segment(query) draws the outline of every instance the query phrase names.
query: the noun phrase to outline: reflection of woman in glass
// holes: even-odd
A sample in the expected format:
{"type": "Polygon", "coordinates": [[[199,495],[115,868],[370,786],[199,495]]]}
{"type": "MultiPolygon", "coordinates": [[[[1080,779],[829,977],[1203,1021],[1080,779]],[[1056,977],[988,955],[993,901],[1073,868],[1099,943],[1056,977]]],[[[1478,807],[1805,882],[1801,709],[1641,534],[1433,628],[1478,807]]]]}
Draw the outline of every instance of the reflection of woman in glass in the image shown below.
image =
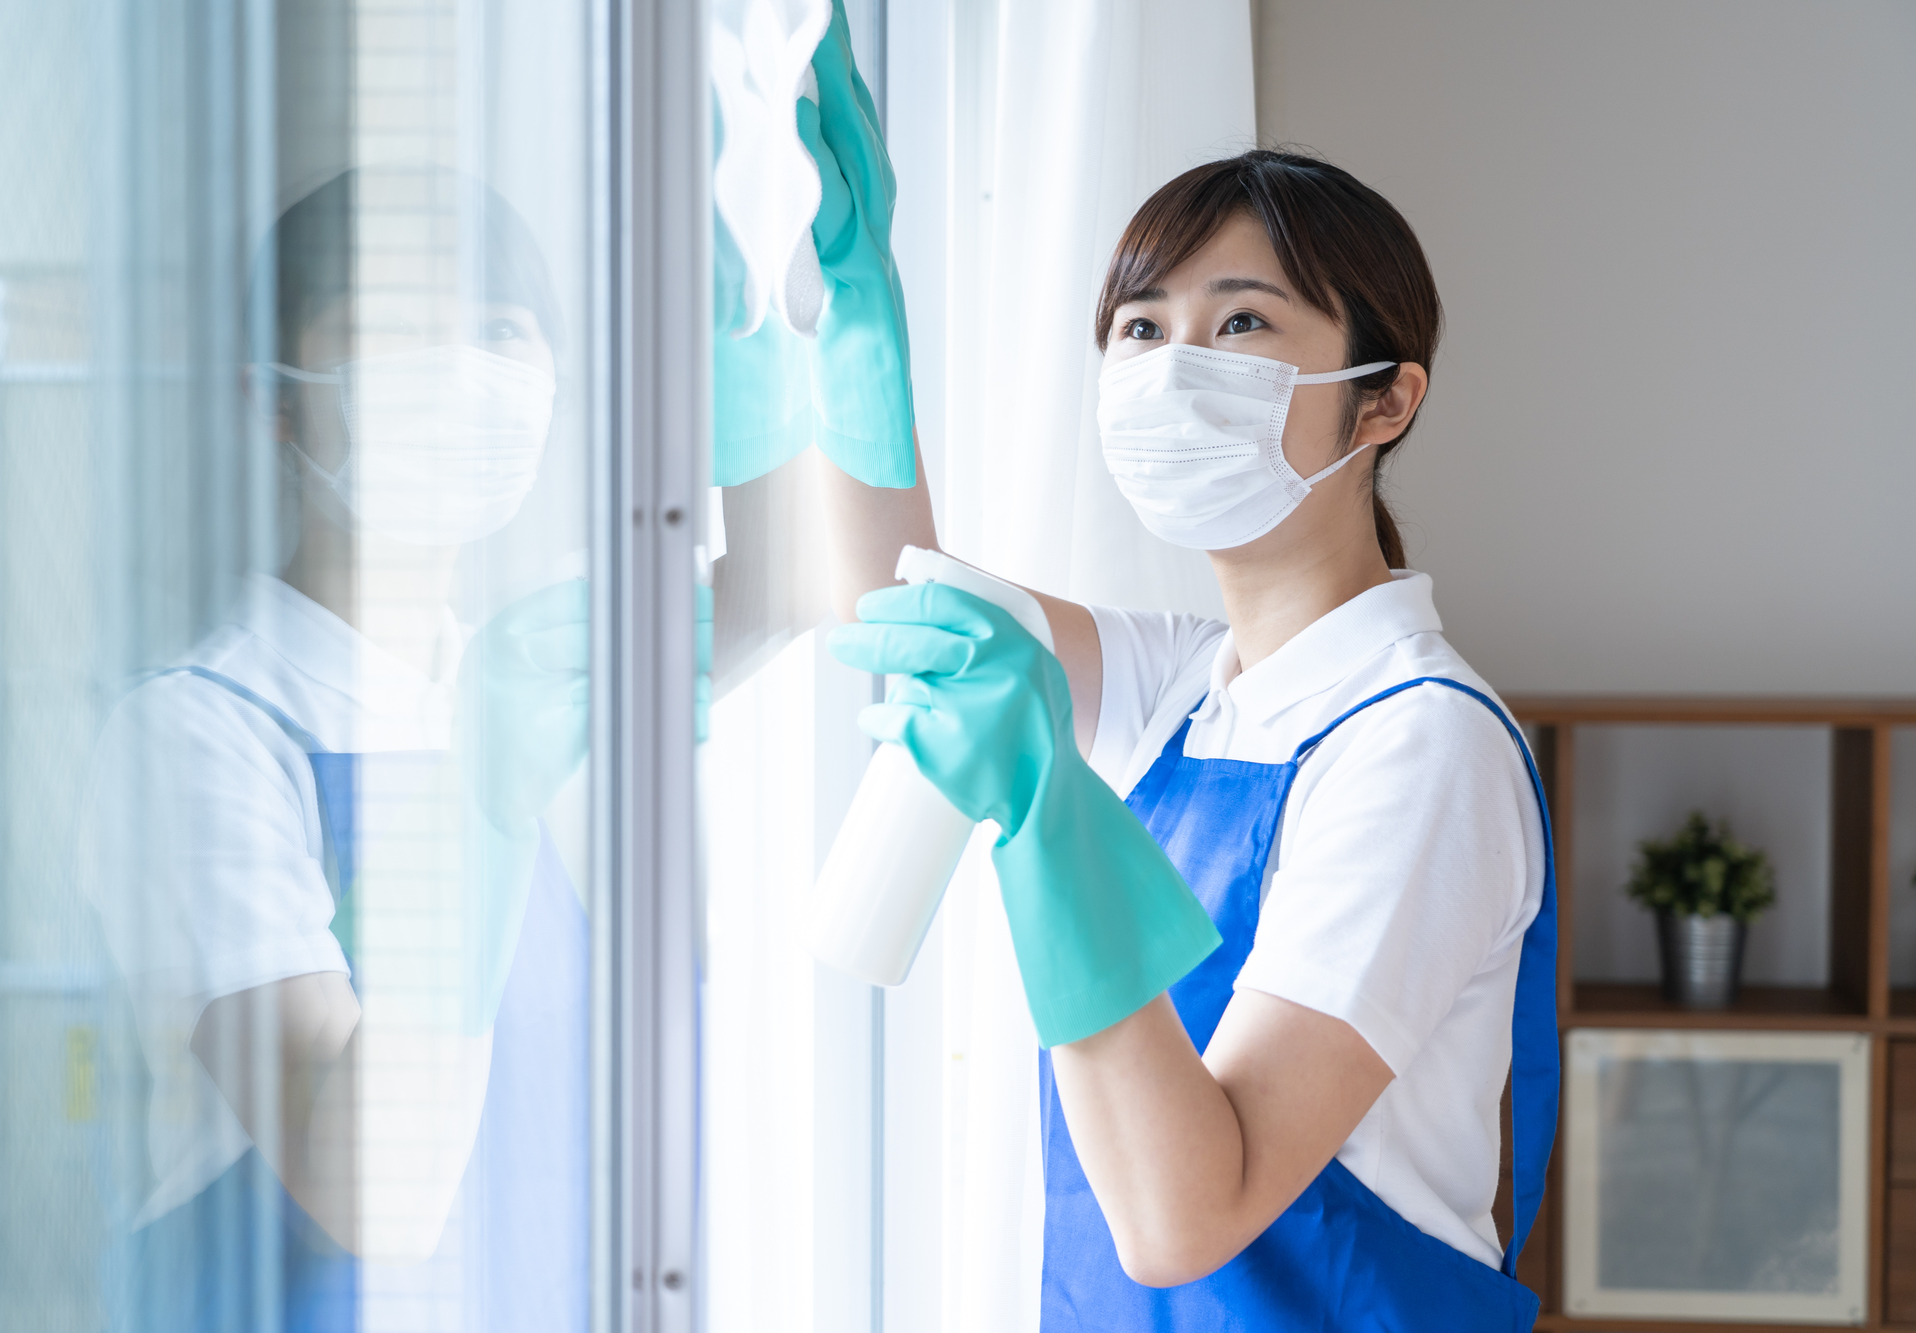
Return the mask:
{"type": "Polygon", "coordinates": [[[122,1294],[127,1326],[165,1329],[584,1328],[586,923],[539,816],[585,753],[586,585],[559,583],[506,608],[469,642],[447,606],[460,549],[507,524],[533,485],[552,416],[558,314],[543,262],[522,219],[491,190],[440,171],[343,174],[289,209],[261,250],[254,302],[277,313],[248,384],[298,482],[300,537],[282,578],[253,575],[230,622],[126,699],[102,735],[82,838],[82,871],[131,990],[153,1083],[148,1138],[155,1188],[136,1220],[122,1294]]]}

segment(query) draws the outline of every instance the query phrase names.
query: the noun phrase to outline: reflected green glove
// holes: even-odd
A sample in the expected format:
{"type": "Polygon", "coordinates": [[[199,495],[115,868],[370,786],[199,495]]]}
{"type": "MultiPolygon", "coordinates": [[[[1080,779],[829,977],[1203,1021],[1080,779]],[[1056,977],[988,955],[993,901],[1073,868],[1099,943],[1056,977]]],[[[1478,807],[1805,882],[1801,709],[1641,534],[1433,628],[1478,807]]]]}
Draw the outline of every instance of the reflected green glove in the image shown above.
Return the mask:
{"type": "Polygon", "coordinates": [[[842,470],[868,485],[909,489],[916,480],[909,352],[903,292],[889,244],[896,186],[873,101],[855,66],[843,0],[834,0],[832,21],[812,60],[819,92],[817,105],[802,97],[797,106],[799,134],[817,163],[822,197],[813,225],[813,238],[829,295],[811,362],[814,407],[818,418],[817,445],[842,470]]]}
{"type": "Polygon", "coordinates": [[[535,821],[586,756],[589,696],[589,599],[587,582],[575,578],[534,592],[505,608],[478,632],[466,649],[459,672],[459,748],[467,766],[468,780],[483,812],[503,832],[513,837],[535,832],[535,821]]]}
{"type": "Polygon", "coordinates": [[[463,864],[467,880],[459,942],[464,974],[458,1022],[468,1035],[486,1031],[493,1023],[512,966],[540,843],[538,819],[587,754],[589,694],[589,595],[586,581],[574,579],[541,589],[509,605],[485,625],[467,646],[459,670],[459,710],[455,747],[472,813],[465,819],[463,864]]]}
{"type": "Polygon", "coordinates": [[[904,675],[885,703],[864,709],[860,725],[875,739],[904,745],[921,771],[968,817],[994,820],[1002,831],[993,853],[1030,1010],[1043,1046],[1084,1038],[1131,1014],[1190,971],[1221,943],[1213,923],[1158,844],[1076,750],[1067,680],[1057,660],[1002,608],[946,585],[920,584],[870,592],[857,604],[862,623],[835,629],[829,643],[837,658],[865,672],[904,675]]]}

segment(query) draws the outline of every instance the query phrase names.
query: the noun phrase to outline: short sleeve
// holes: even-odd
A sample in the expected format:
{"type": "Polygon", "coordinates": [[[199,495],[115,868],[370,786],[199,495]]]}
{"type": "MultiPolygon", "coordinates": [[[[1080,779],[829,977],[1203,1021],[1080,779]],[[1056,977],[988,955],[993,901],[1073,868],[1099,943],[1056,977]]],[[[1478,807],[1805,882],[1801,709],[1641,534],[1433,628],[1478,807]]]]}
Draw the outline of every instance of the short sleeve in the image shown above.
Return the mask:
{"type": "Polygon", "coordinates": [[[1168,708],[1193,707],[1202,699],[1219,642],[1228,628],[1224,623],[1196,616],[1092,606],[1090,610],[1099,636],[1103,675],[1099,720],[1088,763],[1108,781],[1118,786],[1151,722],[1168,708]]]}
{"type": "Polygon", "coordinates": [[[1341,726],[1299,769],[1253,948],[1236,982],[1350,1022],[1397,1075],[1403,1074],[1476,974],[1507,958],[1537,910],[1541,895],[1542,827],[1526,765],[1502,722],[1478,701],[1452,691],[1427,686],[1374,706],[1341,726]]]}
{"type": "Polygon", "coordinates": [[[350,970],[329,926],[335,905],[323,872],[310,765],[301,751],[267,716],[210,682],[184,675],[150,680],[114,710],[96,747],[78,833],[77,862],[81,886],[98,911],[110,950],[137,995],[151,999],[206,1001],[296,975],[350,970]]]}

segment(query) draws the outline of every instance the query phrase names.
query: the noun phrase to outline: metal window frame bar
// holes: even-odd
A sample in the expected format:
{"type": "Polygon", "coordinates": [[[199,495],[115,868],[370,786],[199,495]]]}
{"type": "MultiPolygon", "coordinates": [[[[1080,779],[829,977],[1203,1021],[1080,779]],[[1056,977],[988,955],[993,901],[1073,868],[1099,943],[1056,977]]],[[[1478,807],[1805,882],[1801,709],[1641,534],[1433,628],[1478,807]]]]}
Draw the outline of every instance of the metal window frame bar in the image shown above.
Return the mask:
{"type": "Polygon", "coordinates": [[[681,0],[604,0],[604,167],[602,327],[610,331],[605,356],[603,483],[598,489],[595,708],[607,719],[594,840],[603,874],[598,903],[610,924],[594,978],[611,1018],[600,1049],[606,1123],[595,1126],[606,1183],[598,1188],[595,1327],[649,1333],[691,1333],[699,1326],[696,1211],[698,1126],[695,783],[692,705],[695,682],[695,547],[704,519],[700,496],[709,423],[710,124],[706,80],[706,6],[681,0]]]}

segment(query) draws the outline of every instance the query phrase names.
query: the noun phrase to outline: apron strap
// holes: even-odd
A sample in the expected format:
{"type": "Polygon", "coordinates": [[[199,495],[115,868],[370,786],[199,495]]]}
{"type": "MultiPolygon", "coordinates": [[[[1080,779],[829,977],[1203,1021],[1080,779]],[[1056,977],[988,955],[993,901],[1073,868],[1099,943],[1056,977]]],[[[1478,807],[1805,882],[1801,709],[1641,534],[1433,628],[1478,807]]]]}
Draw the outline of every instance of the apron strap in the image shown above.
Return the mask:
{"type": "Polygon", "coordinates": [[[1512,1232],[1504,1253],[1502,1271],[1514,1279],[1517,1260],[1538,1213],[1558,1119],[1560,1088],[1560,1053],[1556,1006],[1557,928],[1556,879],[1549,810],[1539,770],[1519,728],[1499,704],[1481,691],[1444,677],[1422,677],[1400,683],[1355,705],[1299,746],[1291,762],[1301,762],[1340,724],[1368,707],[1414,687],[1437,684],[1478,700],[1500,720],[1523,756],[1537,801],[1544,836],[1545,876],[1539,909],[1522,940],[1513,1008],[1511,1090],[1513,1207],[1512,1232]]]}
{"type": "Polygon", "coordinates": [[[207,668],[189,665],[155,671],[141,679],[150,679],[172,675],[191,675],[213,683],[251,704],[266,714],[308,755],[327,753],[328,749],[309,731],[297,723],[281,708],[253,690],[230,677],[207,668]]]}
{"type": "Polygon", "coordinates": [[[1154,801],[1172,780],[1184,755],[1184,744],[1194,718],[1187,715],[1178,729],[1169,739],[1144,774],[1140,776],[1124,799],[1127,806],[1142,819],[1146,816],[1140,802],[1154,801]]]}

